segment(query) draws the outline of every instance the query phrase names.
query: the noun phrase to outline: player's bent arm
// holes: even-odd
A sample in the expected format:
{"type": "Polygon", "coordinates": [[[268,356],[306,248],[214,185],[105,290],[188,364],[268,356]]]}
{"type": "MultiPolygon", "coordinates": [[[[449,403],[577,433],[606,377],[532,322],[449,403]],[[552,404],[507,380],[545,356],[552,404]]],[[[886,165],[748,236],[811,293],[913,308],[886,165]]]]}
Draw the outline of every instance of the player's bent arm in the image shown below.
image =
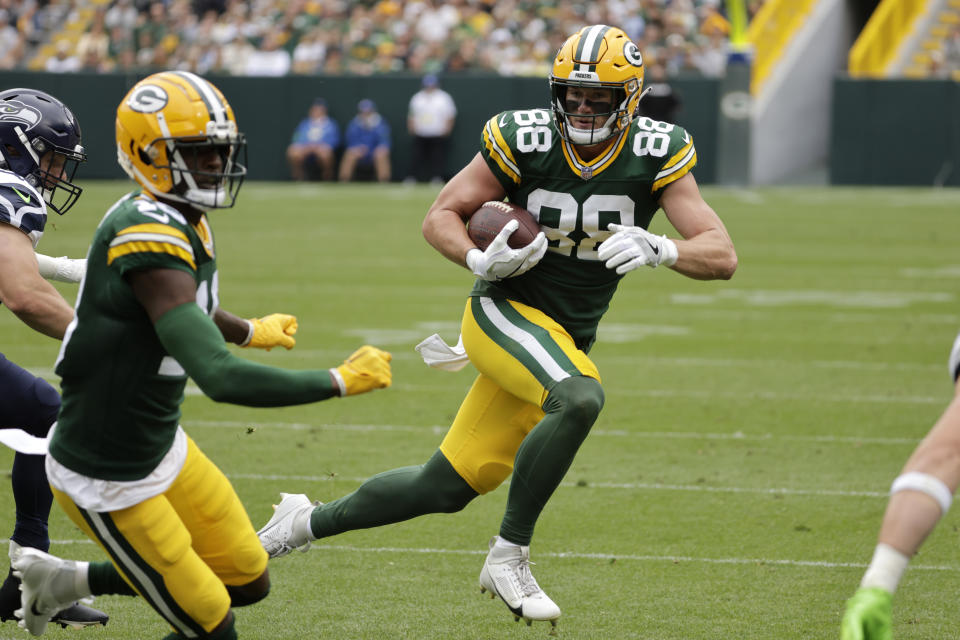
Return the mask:
{"type": "Polygon", "coordinates": [[[667,186],[661,195],[660,204],[670,222],[683,238],[675,240],[679,257],[672,268],[691,278],[705,280],[731,278],[737,267],[737,256],[731,239],[723,223],[710,206],[703,199],[693,175],[689,173],[667,186]]]}
{"type": "Polygon", "coordinates": [[[53,286],[40,275],[32,243],[27,235],[11,225],[0,223],[0,301],[6,306],[22,321],[36,331],[57,339],[62,339],[67,327],[74,317],[73,309],[53,286]]]}
{"type": "Polygon", "coordinates": [[[478,152],[467,166],[462,169],[443,187],[426,215],[422,225],[422,231],[427,242],[448,259],[457,264],[466,267],[465,257],[467,252],[476,247],[467,234],[465,222],[483,203],[492,200],[502,200],[507,194],[478,152]]]}
{"type": "Polygon", "coordinates": [[[169,354],[175,358],[206,395],[216,401],[248,406],[266,407],[285,406],[314,402],[340,395],[340,390],[328,370],[313,370],[291,371],[250,362],[233,355],[226,347],[221,334],[212,321],[195,303],[191,302],[174,308],[162,315],[154,324],[157,335],[169,354]]]}
{"type": "Polygon", "coordinates": [[[282,346],[289,350],[295,346],[295,340],[293,336],[297,330],[298,326],[296,317],[288,314],[271,314],[262,318],[244,319],[222,309],[218,308],[215,312],[213,318],[214,322],[223,335],[226,341],[245,347],[254,347],[269,350],[276,346],[282,346]]]}
{"type": "Polygon", "coordinates": [[[191,274],[174,269],[150,269],[130,272],[127,278],[138,300],[147,312],[165,349],[208,396],[217,401],[250,406],[283,406],[318,401],[340,394],[336,382],[328,370],[288,371],[246,361],[233,355],[226,347],[223,336],[211,318],[205,314],[195,302],[195,283],[191,274]]]}

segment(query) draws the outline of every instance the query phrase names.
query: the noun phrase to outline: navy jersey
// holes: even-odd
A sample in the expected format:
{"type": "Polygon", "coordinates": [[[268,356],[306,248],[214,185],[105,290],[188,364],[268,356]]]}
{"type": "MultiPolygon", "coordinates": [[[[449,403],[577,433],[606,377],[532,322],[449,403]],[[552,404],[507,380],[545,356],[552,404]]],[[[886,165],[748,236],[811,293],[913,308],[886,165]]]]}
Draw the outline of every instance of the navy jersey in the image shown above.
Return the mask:
{"type": "Polygon", "coordinates": [[[47,217],[46,205],[40,194],[21,177],[9,171],[0,169],[0,222],[11,225],[21,230],[29,236],[35,250],[43,233],[47,217]]]}

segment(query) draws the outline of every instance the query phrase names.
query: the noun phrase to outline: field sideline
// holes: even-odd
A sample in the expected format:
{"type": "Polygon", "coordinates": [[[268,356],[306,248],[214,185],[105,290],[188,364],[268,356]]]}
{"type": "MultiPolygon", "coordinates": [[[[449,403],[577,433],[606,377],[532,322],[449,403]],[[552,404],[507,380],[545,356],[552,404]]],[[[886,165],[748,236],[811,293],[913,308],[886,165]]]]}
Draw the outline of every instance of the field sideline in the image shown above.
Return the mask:
{"type": "MultiPolygon", "coordinates": [[[[694,282],[666,269],[636,271],[623,280],[591,353],[603,377],[607,405],[562,485],[541,518],[532,549],[535,576],[563,610],[558,635],[573,640],[836,639],[844,600],[853,593],[871,554],[890,482],[952,395],[945,362],[960,325],[960,190],[909,188],[771,188],[744,190],[704,187],[705,197],[723,218],[737,247],[740,267],[730,282],[694,282]]],[[[217,241],[221,305],[245,318],[279,311],[297,314],[300,328],[295,350],[237,351],[242,357],[289,368],[330,367],[367,341],[394,353],[395,385],[382,393],[284,409],[255,409],[215,404],[189,384],[182,425],[233,481],[256,527],[265,522],[280,491],[303,492],[320,501],[339,497],[379,470],[424,462],[435,449],[472,379],[471,368],[455,375],[426,368],[412,347],[432,332],[454,342],[471,275],[443,259],[422,240],[420,223],[437,190],[430,186],[246,184],[237,209],[210,214],[217,241]]],[[[516,624],[503,604],[480,595],[476,582],[489,537],[496,534],[507,491],[503,487],[453,515],[438,515],[319,541],[307,552],[271,562],[272,593],[264,602],[237,611],[239,636],[248,639],[546,639],[549,626],[516,624]]],[[[896,639],[960,638],[954,594],[960,582],[960,511],[951,511],[907,571],[895,601],[896,639]]],[[[129,188],[125,182],[87,182],[78,205],[64,218],[53,217],[38,250],[49,255],[82,255],[104,211],[129,188]]],[[[80,632],[50,627],[45,637],[77,640],[161,638],[169,629],[141,600],[103,596],[95,602],[112,616],[108,627],[80,632]]],[[[28,329],[7,311],[0,311],[0,352],[50,380],[58,343],[28,329]]],[[[100,552],[55,507],[51,522],[52,552],[79,559],[102,559],[100,552]]],[[[10,535],[14,512],[10,490],[0,491],[1,536],[10,535]]],[[[31,637],[8,622],[0,625],[0,640],[31,637]]],[[[8,476],[13,452],[0,447],[0,470],[8,476]]],[[[662,214],[651,230],[674,235],[662,214]]],[[[72,302],[77,287],[56,285],[72,302]]]]}

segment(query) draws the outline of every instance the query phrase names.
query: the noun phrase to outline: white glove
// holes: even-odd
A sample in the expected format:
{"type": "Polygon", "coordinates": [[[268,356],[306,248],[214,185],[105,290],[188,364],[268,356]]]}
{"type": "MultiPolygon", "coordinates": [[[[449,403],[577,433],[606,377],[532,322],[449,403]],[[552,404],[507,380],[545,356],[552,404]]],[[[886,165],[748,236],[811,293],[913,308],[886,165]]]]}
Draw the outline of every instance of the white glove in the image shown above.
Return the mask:
{"type": "Polygon", "coordinates": [[[520,249],[513,249],[508,246],[507,239],[520,226],[517,220],[511,220],[503,228],[490,244],[485,251],[475,248],[468,251],[465,257],[466,263],[473,273],[484,280],[497,281],[522,274],[537,264],[543,257],[547,249],[547,241],[544,233],[540,232],[531,243],[520,249]]]}
{"type": "Polygon", "coordinates": [[[79,259],[71,259],[65,256],[55,258],[36,253],[36,258],[38,262],[39,272],[42,277],[49,280],[54,280],[62,282],[69,282],[76,283],[80,282],[85,274],[87,262],[85,258],[79,259]]]}
{"type": "Polygon", "coordinates": [[[602,243],[598,251],[598,256],[608,269],[615,269],[618,274],[623,274],[644,265],[654,268],[661,264],[671,266],[676,263],[678,256],[676,244],[665,236],[657,236],[639,227],[610,224],[607,228],[615,233],[602,243]]]}

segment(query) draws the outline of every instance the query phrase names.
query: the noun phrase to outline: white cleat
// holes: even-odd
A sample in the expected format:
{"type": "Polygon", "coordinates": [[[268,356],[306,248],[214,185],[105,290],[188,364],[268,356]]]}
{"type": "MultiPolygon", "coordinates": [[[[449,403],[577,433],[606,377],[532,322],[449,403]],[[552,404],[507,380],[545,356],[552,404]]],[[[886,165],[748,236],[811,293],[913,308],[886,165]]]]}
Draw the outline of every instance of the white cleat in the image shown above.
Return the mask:
{"type": "Polygon", "coordinates": [[[529,546],[502,548],[495,546],[497,537],[490,539],[490,549],[479,577],[481,593],[490,591],[491,597],[499,596],[514,615],[515,621],[523,618],[529,627],[533,621],[548,621],[552,624],[551,635],[555,632],[556,622],[561,614],[561,610],[538,585],[530,570],[529,546]]]}
{"type": "Polygon", "coordinates": [[[15,575],[21,579],[21,608],[13,613],[20,619],[19,626],[27,630],[34,636],[42,635],[48,622],[60,611],[75,604],[77,600],[90,594],[80,592],[77,586],[78,578],[78,562],[61,559],[33,548],[22,547],[18,552],[12,563],[15,575]]]}
{"type": "Polygon", "coordinates": [[[313,503],[303,494],[294,494],[280,493],[281,501],[278,505],[274,505],[275,512],[270,519],[257,533],[263,547],[271,559],[286,555],[295,549],[305,552],[309,549],[312,539],[309,535],[309,520],[314,507],[322,503],[313,503]]]}

